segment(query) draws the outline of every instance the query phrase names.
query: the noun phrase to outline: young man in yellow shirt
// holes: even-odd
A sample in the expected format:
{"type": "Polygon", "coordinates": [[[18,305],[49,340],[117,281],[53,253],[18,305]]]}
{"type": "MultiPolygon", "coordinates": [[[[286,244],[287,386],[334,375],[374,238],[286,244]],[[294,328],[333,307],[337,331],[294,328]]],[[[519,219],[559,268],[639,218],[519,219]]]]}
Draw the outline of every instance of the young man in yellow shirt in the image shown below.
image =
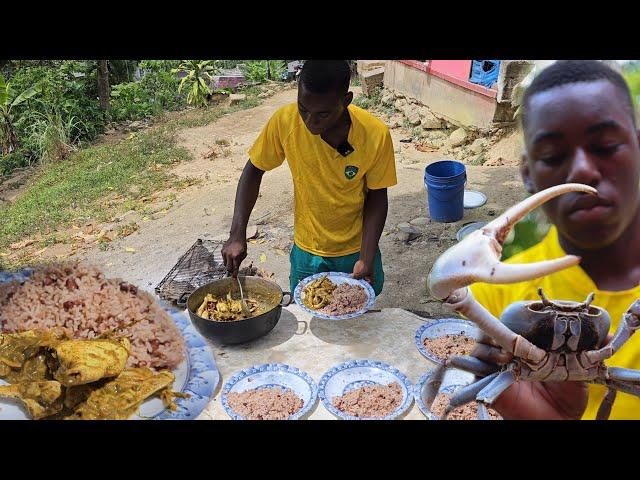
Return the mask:
{"type": "Polygon", "coordinates": [[[299,82],[297,103],[282,107],[271,118],[249,152],[249,159],[239,180],[230,236],[222,251],[226,267],[235,277],[247,253],[246,230],[249,217],[257,199],[263,174],[281,165],[286,158],[293,177],[295,205],[294,218],[294,244],[290,256],[291,265],[290,286],[292,292],[300,280],[319,272],[336,271],[352,273],[355,278],[363,278],[371,283],[377,296],[383,288],[384,275],[378,242],[384,226],[388,209],[387,188],[397,184],[393,144],[389,131],[385,124],[366,111],[351,104],[353,93],[348,91],[351,71],[347,61],[338,60],[330,61],[308,60],[303,67],[299,82]]]}
{"type": "MultiPolygon", "coordinates": [[[[541,243],[509,259],[506,263],[527,263],[556,258],[569,254],[581,257],[580,264],[536,280],[507,285],[474,284],[471,288],[474,297],[497,318],[514,301],[539,299],[536,288],[541,287],[548,299],[584,301],[590,292],[596,293],[593,304],[606,309],[611,317],[610,333],[615,332],[623,314],[640,295],[640,136],[637,129],[630,92],[622,76],[598,61],[561,61],[547,68],[535,78],[523,97],[522,125],[526,150],[520,167],[525,187],[532,194],[552,186],[568,183],[581,183],[597,188],[598,196],[567,194],[556,198],[542,206],[553,226],[541,243]]],[[[606,392],[606,387],[575,382],[518,382],[507,389],[496,401],[495,406],[505,418],[548,419],[594,419],[606,392]]],[[[610,366],[640,369],[640,334],[636,333],[605,363],[610,366]]],[[[610,414],[610,419],[640,419],[640,398],[619,391],[610,414]]],[[[482,344],[476,348],[475,355],[485,360],[504,362],[509,357],[495,348],[482,344]]]]}

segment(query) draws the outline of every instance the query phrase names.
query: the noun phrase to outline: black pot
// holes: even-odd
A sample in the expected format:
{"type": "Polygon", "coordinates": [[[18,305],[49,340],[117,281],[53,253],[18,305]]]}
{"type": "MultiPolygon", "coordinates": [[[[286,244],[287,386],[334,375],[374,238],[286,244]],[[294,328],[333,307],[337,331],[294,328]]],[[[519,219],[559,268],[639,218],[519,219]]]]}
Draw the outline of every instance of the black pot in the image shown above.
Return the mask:
{"type": "Polygon", "coordinates": [[[283,292],[279,285],[274,282],[257,277],[251,276],[247,277],[239,277],[245,298],[250,298],[258,300],[260,306],[267,309],[265,312],[254,317],[232,321],[220,321],[205,319],[196,314],[206,295],[211,294],[220,297],[226,296],[230,290],[234,298],[239,298],[239,288],[237,284],[237,280],[231,277],[220,279],[202,286],[193,292],[188,298],[186,305],[191,321],[199,332],[206,337],[226,345],[244,343],[266,335],[275,327],[279,320],[283,306],[289,306],[292,302],[292,296],[290,292],[283,292]],[[288,296],[288,300],[284,302],[284,296],[288,296]]]}

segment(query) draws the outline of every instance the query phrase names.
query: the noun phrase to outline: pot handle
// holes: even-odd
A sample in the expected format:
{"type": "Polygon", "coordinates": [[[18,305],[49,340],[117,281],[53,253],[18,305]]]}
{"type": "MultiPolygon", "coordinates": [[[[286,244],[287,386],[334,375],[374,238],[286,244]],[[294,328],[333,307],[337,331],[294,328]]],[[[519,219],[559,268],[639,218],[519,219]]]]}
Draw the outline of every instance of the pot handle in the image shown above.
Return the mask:
{"type": "Polygon", "coordinates": [[[281,306],[286,307],[290,305],[293,301],[293,294],[292,296],[291,292],[283,292],[283,298],[280,303],[281,306]],[[286,303],[284,300],[285,296],[288,296],[288,300],[286,303]]]}
{"type": "Polygon", "coordinates": [[[187,291],[180,296],[180,297],[176,302],[176,303],[179,307],[184,308],[186,307],[187,300],[189,295],[190,295],[187,291]]]}

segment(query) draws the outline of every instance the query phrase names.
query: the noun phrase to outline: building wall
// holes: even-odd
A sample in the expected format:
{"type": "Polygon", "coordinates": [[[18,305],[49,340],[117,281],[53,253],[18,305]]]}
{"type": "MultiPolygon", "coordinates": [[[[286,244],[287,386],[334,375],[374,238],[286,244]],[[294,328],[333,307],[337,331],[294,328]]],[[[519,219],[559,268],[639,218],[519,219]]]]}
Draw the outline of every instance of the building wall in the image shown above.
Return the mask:
{"type": "Polygon", "coordinates": [[[384,84],[386,88],[414,98],[427,107],[435,114],[454,124],[482,129],[491,127],[496,110],[496,99],[492,97],[471,90],[397,61],[388,61],[385,66],[384,77],[384,84]]]}

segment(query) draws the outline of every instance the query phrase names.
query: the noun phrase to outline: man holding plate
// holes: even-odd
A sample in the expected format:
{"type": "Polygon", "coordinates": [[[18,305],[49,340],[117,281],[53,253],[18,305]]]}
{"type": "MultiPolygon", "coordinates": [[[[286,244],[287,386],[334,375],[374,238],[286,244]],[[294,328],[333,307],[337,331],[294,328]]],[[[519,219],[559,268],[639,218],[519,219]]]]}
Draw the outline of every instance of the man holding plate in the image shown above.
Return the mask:
{"type": "Polygon", "coordinates": [[[221,251],[228,271],[237,276],[241,263],[247,256],[246,230],[249,218],[258,196],[263,173],[281,165],[286,158],[293,177],[295,196],[294,245],[290,254],[291,267],[290,286],[292,292],[300,280],[317,273],[332,271],[353,273],[353,278],[368,280],[377,295],[383,290],[384,276],[381,255],[378,244],[386,219],[388,207],[387,188],[397,184],[394,150],[390,133],[386,125],[368,112],[352,104],[353,94],[349,89],[351,72],[348,62],[343,60],[308,60],[304,65],[299,81],[297,102],[281,108],[272,116],[249,152],[249,159],[239,180],[230,236],[221,251]]]}

